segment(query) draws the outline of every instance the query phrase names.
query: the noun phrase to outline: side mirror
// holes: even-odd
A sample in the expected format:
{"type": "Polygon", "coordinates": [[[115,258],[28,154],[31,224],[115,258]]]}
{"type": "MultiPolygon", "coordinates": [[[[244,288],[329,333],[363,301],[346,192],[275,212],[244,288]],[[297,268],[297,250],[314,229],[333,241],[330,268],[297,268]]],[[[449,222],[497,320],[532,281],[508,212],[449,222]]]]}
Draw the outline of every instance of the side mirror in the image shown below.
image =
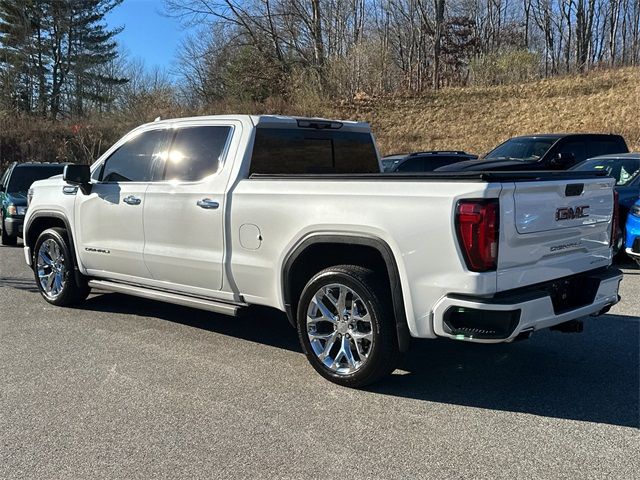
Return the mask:
{"type": "Polygon", "coordinates": [[[72,185],[79,186],[81,190],[84,194],[89,194],[91,191],[91,176],[90,167],[87,165],[83,165],[69,164],[64,167],[63,176],[64,181],[72,185]]]}
{"type": "Polygon", "coordinates": [[[76,185],[80,186],[89,184],[91,180],[91,176],[90,167],[87,165],[81,165],[69,164],[64,167],[63,176],[64,181],[72,185],[76,185]]]}
{"type": "Polygon", "coordinates": [[[576,159],[574,154],[570,152],[559,152],[555,157],[552,162],[553,165],[562,166],[569,166],[575,163],[576,159]]]}

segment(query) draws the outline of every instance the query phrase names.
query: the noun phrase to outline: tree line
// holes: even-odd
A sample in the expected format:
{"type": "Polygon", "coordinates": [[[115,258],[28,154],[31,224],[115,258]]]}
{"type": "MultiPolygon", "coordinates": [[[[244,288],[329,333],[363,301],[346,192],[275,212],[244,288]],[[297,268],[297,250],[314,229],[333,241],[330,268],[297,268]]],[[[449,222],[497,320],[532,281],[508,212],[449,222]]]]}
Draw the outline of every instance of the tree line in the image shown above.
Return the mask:
{"type": "Polygon", "coordinates": [[[446,86],[479,84],[486,85],[520,82],[543,77],[640,63],[640,0],[163,0],[164,14],[178,17],[193,33],[185,39],[170,71],[146,70],[142,61],[128,59],[117,42],[122,27],[108,27],[107,15],[124,0],[0,0],[0,110],[56,119],[82,117],[96,113],[125,112],[130,120],[148,120],[149,111],[197,111],[236,100],[263,103],[273,98],[290,105],[384,95],[417,95],[446,86]]]}
{"type": "Polygon", "coordinates": [[[320,92],[329,97],[349,97],[361,91],[368,94],[417,93],[450,85],[506,83],[573,72],[584,72],[597,67],[635,65],[640,62],[640,0],[166,0],[168,12],[192,24],[207,25],[184,44],[179,71],[184,79],[186,90],[197,101],[206,103],[227,96],[246,96],[257,99],[299,91],[320,92]]]}

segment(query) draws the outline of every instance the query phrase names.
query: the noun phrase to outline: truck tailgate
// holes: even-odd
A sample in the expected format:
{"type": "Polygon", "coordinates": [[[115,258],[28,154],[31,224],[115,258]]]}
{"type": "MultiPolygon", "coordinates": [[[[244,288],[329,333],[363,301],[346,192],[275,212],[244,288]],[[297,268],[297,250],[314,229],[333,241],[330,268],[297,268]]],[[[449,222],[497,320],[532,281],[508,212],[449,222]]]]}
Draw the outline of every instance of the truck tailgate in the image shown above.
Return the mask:
{"type": "Polygon", "coordinates": [[[501,197],[502,222],[499,247],[497,287],[498,291],[506,290],[568,276],[609,265],[611,261],[610,237],[613,212],[613,179],[605,178],[573,179],[513,182],[510,187],[505,184],[501,197]]]}

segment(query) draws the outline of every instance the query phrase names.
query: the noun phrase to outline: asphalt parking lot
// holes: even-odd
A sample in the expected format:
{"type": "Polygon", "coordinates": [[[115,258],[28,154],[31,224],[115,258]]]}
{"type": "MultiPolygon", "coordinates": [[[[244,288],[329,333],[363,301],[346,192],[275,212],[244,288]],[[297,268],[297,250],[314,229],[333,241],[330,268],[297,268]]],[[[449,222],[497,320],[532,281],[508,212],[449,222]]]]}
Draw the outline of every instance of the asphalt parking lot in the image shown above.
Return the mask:
{"type": "Polygon", "coordinates": [[[628,265],[621,292],[624,300],[606,316],[587,319],[582,335],[540,331],[527,341],[508,345],[485,346],[443,341],[416,341],[403,366],[389,380],[364,391],[347,390],[327,382],[313,371],[299,350],[295,334],[284,318],[262,310],[238,319],[114,294],[96,294],[77,309],[52,308],[40,298],[19,248],[0,248],[0,478],[328,478],[638,478],[640,442],[640,270],[628,265]]]}

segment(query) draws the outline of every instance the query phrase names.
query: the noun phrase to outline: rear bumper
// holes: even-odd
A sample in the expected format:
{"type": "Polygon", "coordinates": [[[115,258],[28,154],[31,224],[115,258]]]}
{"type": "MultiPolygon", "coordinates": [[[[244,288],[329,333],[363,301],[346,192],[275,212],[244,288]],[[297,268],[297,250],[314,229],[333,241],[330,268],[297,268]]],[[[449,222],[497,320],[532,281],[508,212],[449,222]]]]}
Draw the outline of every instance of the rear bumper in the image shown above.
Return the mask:
{"type": "Polygon", "coordinates": [[[23,231],[24,220],[25,219],[21,218],[8,217],[4,219],[4,227],[8,235],[12,237],[22,237],[23,231]]]}
{"type": "Polygon", "coordinates": [[[513,341],[519,334],[546,328],[589,315],[596,315],[619,301],[618,289],[623,273],[614,267],[533,286],[501,293],[491,298],[483,298],[455,295],[445,296],[436,305],[433,312],[434,331],[438,336],[481,343],[497,343],[513,341]]]}

